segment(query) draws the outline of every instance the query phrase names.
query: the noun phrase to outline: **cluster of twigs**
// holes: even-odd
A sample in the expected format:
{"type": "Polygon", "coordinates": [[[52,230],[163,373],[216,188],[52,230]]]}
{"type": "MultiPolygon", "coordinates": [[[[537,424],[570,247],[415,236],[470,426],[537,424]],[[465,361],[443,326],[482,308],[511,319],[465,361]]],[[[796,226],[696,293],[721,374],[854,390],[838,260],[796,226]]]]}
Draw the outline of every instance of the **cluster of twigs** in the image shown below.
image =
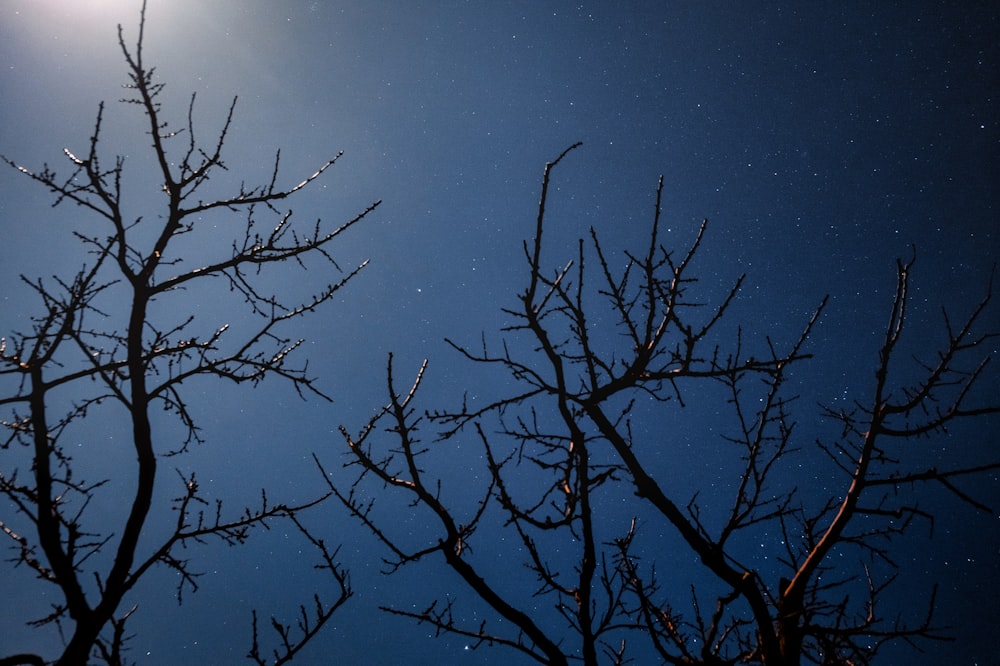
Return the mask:
{"type": "Polygon", "coordinates": [[[742,332],[727,350],[720,341],[743,277],[714,305],[697,301],[693,266],[707,227],[703,223],[690,247],[678,255],[659,241],[661,178],[648,245],[617,274],[593,229],[573,260],[549,277],[542,260],[550,172],[576,144],[545,167],[534,238],[526,247],[528,286],[505,312],[511,318],[500,353],[452,345],[473,363],[503,368],[518,388],[479,407],[419,414],[415,404],[426,362],[408,392],[397,393],[389,361],[389,403],[355,436],[342,429],[357,475],[348,492],[330,488],[390,551],[389,571],[439,555],[501,622],[466,624],[455,610],[454,594],[419,611],[386,609],[472,640],[472,645],[506,645],[544,664],[626,662],[634,655],[654,655],[667,664],[867,664],[887,641],[945,638],[928,613],[911,624],[885,617],[880,609],[890,580],[879,582],[867,573],[864,556],[889,560],[892,543],[915,515],[931,515],[902,490],[938,483],[978,510],[986,507],[954,485],[957,478],[998,469],[997,462],[943,469],[916,469],[897,443],[942,431],[953,421],[1000,411],[995,399],[976,407],[989,355],[980,351],[990,335],[975,332],[990,299],[989,291],[959,329],[948,326],[947,343],[914,383],[897,385],[912,261],[898,265],[897,290],[869,395],[850,412],[825,412],[844,426],[839,440],[817,444],[840,472],[840,483],[816,510],[812,495],[785,481],[794,470],[791,454],[804,445],[796,441],[789,370],[811,357],[805,350],[827,300],[823,299],[796,339],[784,344],[766,338],[766,354],[744,352],[742,332]],[[652,453],[676,445],[668,430],[634,432],[632,414],[638,397],[682,406],[704,394],[696,387],[706,382],[723,387],[736,431],[726,435],[743,470],[729,487],[713,492],[710,521],[700,500],[679,496],[673,489],[684,467],[659,468],[652,453]],[[442,497],[445,480],[431,472],[434,449],[463,438],[479,442],[490,474],[474,503],[450,507],[442,497]],[[512,533],[528,575],[538,583],[534,596],[520,599],[510,581],[486,576],[496,545],[488,507],[495,507],[501,526],[512,533]],[[620,528],[603,523],[602,498],[622,487],[631,488],[647,529],[671,529],[684,547],[667,553],[641,541],[636,519],[620,528]],[[424,546],[415,548],[377,510],[396,493],[415,513],[433,517],[424,546]],[[714,583],[706,590],[692,589],[689,612],[657,575],[694,556],[714,583]],[[781,577],[745,558],[741,540],[770,530],[783,536],[781,577]],[[861,579],[832,561],[831,552],[850,547],[860,548],[861,579]],[[614,312],[616,343],[596,321],[598,306],[614,312]],[[437,443],[422,443],[418,430],[429,420],[439,428],[437,443]],[[596,258],[596,272],[584,270],[596,258]],[[552,608],[563,624],[552,622],[552,608]]]}
{"type": "MultiPolygon", "coordinates": [[[[294,187],[280,187],[277,158],[269,182],[256,188],[242,185],[230,196],[202,199],[211,177],[227,169],[222,154],[234,113],[232,105],[216,141],[207,149],[195,140],[192,97],[186,128],[174,133],[161,118],[159,98],[163,88],[143,59],[144,6],[136,46],[130,50],[119,25],[119,42],[129,71],[125,103],[136,106],[145,118],[163,192],[153,195],[161,208],[157,215],[129,218],[122,194],[124,158],[105,164],[100,151],[104,106],[100,107],[88,149],[80,155],[65,149],[71,170],[65,175],[47,166],[35,172],[4,157],[7,163],[55,194],[55,204],[71,204],[97,217],[105,225],[98,231],[74,233],[89,250],[90,261],[69,280],[24,280],[41,299],[42,309],[28,329],[0,341],[1,406],[10,410],[2,452],[30,451],[30,465],[0,470],[0,492],[10,501],[0,524],[15,548],[16,562],[59,589],[62,599],[35,625],[57,624],[66,642],[57,664],[82,664],[93,658],[120,665],[128,636],[124,626],[136,607],[121,610],[130,593],[153,566],[163,565],[178,572],[178,595],[197,588],[197,572],[183,552],[191,545],[215,538],[232,545],[245,543],[252,531],[281,520],[294,526],[320,557],[317,568],[328,572],[334,599],[322,601],[317,595],[294,626],[271,620],[281,642],[273,653],[273,663],[285,663],[313,636],[352,593],[347,575],[334,561],[334,553],[301,521],[304,513],[323,502],[325,494],[297,504],[272,504],[262,490],[260,504],[233,515],[204,495],[193,473],[180,475],[181,494],[173,501],[174,523],[167,536],[151,548],[145,533],[154,516],[158,522],[170,517],[154,504],[154,488],[163,481],[157,467],[163,456],[180,453],[202,436],[184,389],[198,376],[255,384],[270,376],[286,380],[300,394],[326,398],[295,353],[302,341],[286,337],[287,325],[317,310],[366,265],[341,272],[329,251],[334,240],[370,213],[376,202],[342,225],[298,230],[290,212],[279,212],[275,205],[310,184],[336,162],[336,156],[294,187]],[[96,527],[90,507],[107,481],[81,480],[68,447],[78,425],[99,407],[116,409],[116,417],[129,425],[133,492],[121,525],[96,527]],[[224,281],[252,312],[251,323],[232,328],[217,324],[199,336],[201,321],[185,314],[184,290],[214,280],[224,281]],[[178,237],[202,232],[199,221],[212,210],[243,216],[242,230],[230,248],[205,265],[191,268],[176,249],[178,237]],[[315,293],[290,303],[267,291],[262,275],[276,265],[300,265],[311,256],[332,263],[338,277],[315,293]],[[164,410],[177,418],[183,435],[153,427],[152,410],[164,410]],[[184,133],[188,140],[178,154],[171,152],[184,133]]],[[[254,615],[251,657],[263,665],[254,615]]],[[[20,655],[18,660],[41,663],[41,657],[20,655]]]]}

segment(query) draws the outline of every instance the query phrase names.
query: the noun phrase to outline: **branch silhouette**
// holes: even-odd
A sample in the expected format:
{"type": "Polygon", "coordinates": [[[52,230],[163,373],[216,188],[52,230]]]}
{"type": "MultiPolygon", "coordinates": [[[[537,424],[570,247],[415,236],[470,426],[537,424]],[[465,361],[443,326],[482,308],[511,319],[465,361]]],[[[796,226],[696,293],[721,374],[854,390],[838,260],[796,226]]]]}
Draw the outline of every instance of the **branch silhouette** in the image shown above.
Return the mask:
{"type": "Polygon", "coordinates": [[[830,301],[822,297],[797,336],[780,341],[734,321],[744,276],[714,300],[703,295],[696,277],[709,223],[703,221],[687,249],[670,250],[661,243],[661,177],[646,245],[613,258],[594,230],[550,273],[545,236],[553,171],[579,143],[545,166],[533,238],[524,243],[527,285],[503,311],[509,320],[495,349],[448,343],[469,362],[506,373],[505,393],[483,386],[481,402],[419,412],[419,389],[430,380],[426,360],[405,397],[395,390],[391,355],[388,369],[390,401],[354,436],[342,429],[355,479],[347,492],[331,491],[389,549],[388,572],[440,562],[458,573],[465,586],[426,606],[387,606],[386,611],[471,640],[470,647],[506,646],[542,664],[621,664],[653,655],[668,664],[869,664],[885,643],[948,639],[933,616],[936,587],[927,589],[928,612],[911,618],[884,615],[895,574],[876,574],[871,562],[892,565],[893,544],[917,518],[934,518],[935,508],[918,503],[922,486],[938,484],[975,511],[988,508],[958,485],[961,479],[994,472],[1000,464],[989,460],[927,470],[904,450],[962,420],[1000,412],[987,380],[991,332],[980,331],[992,288],[958,327],[945,316],[946,338],[933,363],[907,362],[905,331],[913,261],[899,262],[888,326],[867,392],[859,393],[855,410],[819,410],[843,435],[830,441],[803,442],[795,419],[800,407],[794,371],[811,361],[816,328],[830,301]],[[703,423],[708,433],[728,446],[733,475],[715,487],[711,503],[680,492],[695,471],[665,455],[679,444],[669,419],[706,400],[718,400],[718,423],[703,423]],[[442,461],[470,442],[479,447],[487,474],[474,504],[456,502],[448,487],[469,485],[470,474],[455,478],[442,461]],[[832,487],[820,493],[795,480],[797,454],[817,450],[830,458],[832,487]],[[694,561],[702,568],[701,583],[679,591],[663,574],[694,561]],[[775,532],[782,542],[766,566],[750,552],[775,532]],[[464,594],[486,604],[469,604],[487,619],[472,621],[460,609],[464,594]],[[511,559],[517,561],[535,586],[511,582],[511,559]],[[411,547],[413,524],[429,516],[419,545],[411,547]],[[640,410],[657,410],[657,428],[641,425],[640,410]],[[420,430],[435,425],[437,437],[423,443],[420,430]],[[628,506],[635,517],[622,522],[618,506],[628,506]],[[410,529],[398,531],[402,510],[410,529]],[[393,507],[393,521],[384,520],[387,505],[393,507]]]}
{"type": "Polygon", "coordinates": [[[335,241],[379,206],[377,201],[338,226],[317,222],[302,231],[290,212],[275,207],[325,174],[340,155],[323,163],[313,174],[291,186],[281,186],[277,156],[269,182],[253,188],[244,184],[227,194],[208,196],[209,179],[227,168],[223,156],[235,108],[235,99],[215,140],[206,148],[195,136],[192,95],[185,129],[174,133],[161,116],[160,97],[164,89],[144,60],[145,8],[143,4],[137,42],[130,48],[120,25],[117,38],[128,69],[125,104],[136,107],[145,119],[162,186],[156,196],[158,215],[130,217],[122,189],[125,161],[119,155],[107,165],[101,150],[105,106],[101,103],[86,153],[65,150],[69,174],[47,166],[35,171],[6,157],[2,160],[55,195],[54,205],[72,204],[105,223],[100,230],[73,232],[91,256],[72,278],[21,279],[41,300],[41,312],[31,320],[30,329],[0,340],[0,405],[9,410],[2,450],[11,453],[0,476],[0,489],[15,511],[0,522],[14,549],[16,563],[58,589],[62,598],[35,626],[55,625],[66,640],[58,657],[8,656],[4,662],[83,664],[94,658],[109,664],[125,663],[126,622],[137,610],[127,597],[154,566],[164,566],[178,573],[177,599],[198,588],[198,573],[187,554],[190,547],[214,538],[231,545],[244,544],[254,531],[280,521],[289,524],[314,551],[333,598],[314,596],[293,625],[271,619],[280,646],[264,658],[254,612],[251,657],[258,663],[286,663],[307,643],[352,594],[348,574],[335,562],[335,555],[303,519],[330,496],[328,492],[296,504],[272,503],[263,489],[259,505],[231,514],[203,492],[194,473],[178,473],[179,495],[166,507],[156,506],[154,490],[164,483],[159,463],[203,440],[187,389],[194,378],[205,377],[255,385],[269,377],[286,381],[299,395],[329,400],[298,354],[302,340],[288,336],[288,327],[325,306],[368,262],[343,272],[331,253],[335,241]],[[86,420],[100,418],[111,408],[128,422],[134,466],[129,472],[133,491],[121,524],[98,528],[89,508],[108,480],[83,481],[66,443],[86,420]],[[185,314],[184,288],[221,279],[251,315],[236,326],[214,323],[205,335],[202,318],[185,314]],[[213,210],[244,218],[230,248],[205,245],[217,258],[191,268],[177,242],[181,236],[201,233],[203,216],[213,210]],[[267,276],[282,266],[307,271],[319,259],[338,276],[311,294],[284,296],[269,292],[267,276]],[[154,543],[146,536],[153,521],[160,522],[173,511],[173,529],[154,543]],[[150,419],[155,409],[175,417],[181,436],[150,419]],[[176,138],[185,132],[189,139],[179,156],[173,152],[176,138]],[[31,452],[19,467],[13,451],[31,452]]]}

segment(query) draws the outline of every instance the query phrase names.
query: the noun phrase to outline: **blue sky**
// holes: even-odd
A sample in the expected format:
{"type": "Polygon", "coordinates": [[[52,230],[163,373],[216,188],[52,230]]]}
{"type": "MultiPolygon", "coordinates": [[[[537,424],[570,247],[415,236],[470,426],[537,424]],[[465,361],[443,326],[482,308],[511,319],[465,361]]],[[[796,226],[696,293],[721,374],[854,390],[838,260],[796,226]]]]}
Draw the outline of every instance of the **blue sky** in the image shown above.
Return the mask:
{"type": "MultiPolygon", "coordinates": [[[[503,314],[527,279],[520,241],[531,236],[542,166],[575,141],[584,141],[556,170],[550,202],[548,264],[562,267],[591,225],[615,251],[641,242],[648,231],[657,178],[664,175],[665,244],[687,245],[704,217],[711,221],[699,273],[709,293],[720,293],[743,271],[749,275],[736,312],[757,336],[794,337],[825,293],[832,299],[812,345],[819,358],[801,375],[804,406],[843,400],[867,384],[893,293],[895,258],[917,251],[914,327],[938,325],[942,303],[960,317],[979,299],[998,252],[996,173],[1000,173],[998,102],[998,14],[989,2],[801,3],[561,2],[304,2],[149,0],[145,56],[166,86],[164,107],[173,124],[182,125],[190,93],[197,93],[195,120],[203,138],[218,130],[233,95],[239,97],[227,153],[232,183],[267,179],[274,151],[281,148],[283,181],[291,186],[342,149],[345,157],[291,206],[297,218],[346,219],[372,201],[384,200],[376,215],[345,236],[334,252],[344,267],[372,260],[338,301],[295,331],[333,404],[300,401],[285,387],[199,387],[208,443],[183,460],[233,506],[263,485],[292,499],[318,489],[309,457],[314,450],[334,469],[341,456],[338,424],[357,430],[383,401],[385,356],[392,350],[402,377],[429,359],[423,407],[454,405],[464,391],[489,395],[492,387],[443,343],[444,336],[475,345],[482,331],[496,341],[503,314]]],[[[0,152],[27,165],[59,164],[62,147],[86,147],[98,102],[105,99],[107,149],[126,154],[135,215],[155,215],[156,191],[135,109],[116,104],[125,72],[114,29],[121,22],[130,44],[137,33],[138,2],[5,1],[0,7],[0,152]]],[[[245,650],[250,607],[289,613],[313,578],[283,534],[272,532],[238,551],[211,547],[197,555],[207,572],[202,591],[177,608],[169,575],[154,576],[143,591],[135,654],[142,663],[238,662],[245,650]]],[[[467,653],[461,641],[425,639],[426,630],[376,612],[380,602],[425,607],[436,590],[463,598],[452,575],[432,566],[384,579],[378,545],[332,504],[316,521],[331,542],[340,542],[358,594],[310,652],[370,663],[513,663],[503,651],[467,653]]],[[[1000,555],[997,520],[945,502],[932,549],[920,538],[901,544],[906,590],[918,591],[925,575],[941,579],[940,603],[963,642],[930,648],[925,662],[986,663],[1000,555]]],[[[51,207],[47,194],[10,169],[0,172],[1,334],[19,329],[31,302],[16,275],[68,274],[86,259],[68,231],[89,221],[76,209],[51,207]]],[[[927,445],[922,455],[987,457],[998,445],[996,421],[927,445]]],[[[18,579],[0,618],[0,634],[51,640],[22,628],[19,607],[38,605],[38,589],[18,579]]],[[[459,498],[473,494],[478,457],[468,449],[440,470],[459,498]]],[[[222,291],[185,295],[207,328],[230,311],[222,291]]],[[[80,459],[114,447],[114,423],[100,424],[80,459]]],[[[101,454],[91,463],[112,476],[129,458],[101,454]]],[[[998,482],[994,476],[975,485],[980,497],[997,505],[998,482]]],[[[941,339],[940,327],[913,336],[917,349],[941,339]]],[[[278,289],[296,290],[303,274],[276,275],[278,289]]],[[[400,510],[395,519],[418,535],[422,522],[400,510]]],[[[206,236],[226,243],[224,217],[206,236]]],[[[713,408],[693,411],[692,421],[710,422],[713,408]]],[[[810,470],[798,484],[822,483],[810,470]]]]}

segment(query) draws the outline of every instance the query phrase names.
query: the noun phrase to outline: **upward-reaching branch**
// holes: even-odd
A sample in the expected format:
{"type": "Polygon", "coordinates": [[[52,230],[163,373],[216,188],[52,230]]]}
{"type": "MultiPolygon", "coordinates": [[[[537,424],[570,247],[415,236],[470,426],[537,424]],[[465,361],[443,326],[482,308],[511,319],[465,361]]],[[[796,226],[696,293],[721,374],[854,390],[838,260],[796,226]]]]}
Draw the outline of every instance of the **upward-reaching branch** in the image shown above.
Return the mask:
{"type": "MultiPolygon", "coordinates": [[[[75,233],[93,257],[71,282],[26,281],[41,298],[43,311],[30,330],[0,341],[0,376],[15,379],[16,387],[0,397],[0,404],[13,410],[3,448],[20,441],[33,453],[27,471],[0,470],[0,491],[11,501],[15,514],[0,517],[5,533],[16,545],[16,560],[60,591],[63,599],[38,625],[54,623],[68,634],[56,664],[79,664],[95,658],[117,665],[126,639],[125,623],[135,609],[120,613],[124,600],[154,565],[164,565],[179,574],[178,592],[196,589],[197,571],[178,551],[213,537],[234,545],[244,543],[253,530],[276,521],[288,521],[319,556],[318,568],[333,582],[334,600],[329,604],[316,595],[295,629],[273,620],[281,646],[273,652],[274,663],[284,663],[298,653],[351,594],[348,578],[335,562],[335,555],[301,518],[329,496],[321,495],[297,505],[271,504],[263,492],[260,506],[226,518],[217,499],[213,517],[197,509],[208,504],[193,474],[180,476],[184,491],[170,506],[155,505],[161,457],[183,452],[191,441],[202,441],[196,413],[185,387],[198,376],[256,383],[270,377],[284,379],[301,395],[328,396],[294,357],[302,341],[288,337],[288,327],[329,301],[367,262],[343,273],[331,252],[333,242],[378,207],[374,202],[344,223],[329,227],[320,222],[304,233],[295,231],[291,211],[279,212],[274,205],[310,185],[337,161],[332,158],[294,186],[280,187],[277,160],[269,183],[208,200],[193,198],[216,170],[225,169],[223,153],[233,119],[233,105],[213,146],[204,151],[195,139],[192,98],[188,113],[189,142],[182,158],[169,155],[167,123],[162,120],[159,98],[164,89],[144,62],[145,8],[143,4],[136,44],[130,49],[119,25],[119,44],[129,69],[128,102],[144,115],[166,200],[155,214],[131,215],[120,191],[125,160],[118,156],[111,168],[103,167],[100,151],[104,106],[100,105],[86,158],[65,149],[72,171],[66,178],[47,166],[38,172],[3,159],[56,195],[56,205],[68,200],[99,216],[107,225],[103,232],[75,233]],[[80,482],[65,442],[94,411],[118,408],[113,418],[129,423],[134,466],[130,470],[132,497],[122,516],[96,522],[87,509],[105,482],[80,482]],[[255,316],[240,328],[213,321],[207,330],[186,297],[197,292],[178,288],[221,276],[255,316]],[[188,267],[175,241],[181,234],[200,230],[199,219],[211,212],[245,214],[245,222],[230,247],[204,246],[215,257],[199,267],[188,267]],[[341,275],[310,294],[281,297],[269,292],[261,269],[306,268],[311,257],[327,262],[341,275]],[[155,425],[149,415],[157,407],[175,415],[181,433],[155,425]],[[157,542],[149,527],[173,519],[173,528],[157,542]],[[276,221],[259,233],[260,209],[274,214],[276,221]],[[65,414],[57,410],[67,398],[72,406],[65,414]],[[154,299],[168,307],[151,309],[154,299]]],[[[263,664],[255,621],[251,657],[263,664]]],[[[101,455],[83,440],[87,455],[101,455]]]]}
{"type": "Polygon", "coordinates": [[[858,547],[864,556],[891,562],[891,545],[915,517],[932,517],[933,511],[906,500],[905,488],[930,480],[979,509],[985,505],[956,486],[957,479],[998,469],[998,463],[976,462],[946,470],[916,468],[909,455],[887,451],[891,440],[933,434],[960,418],[995,414],[1000,407],[992,396],[978,405],[989,356],[966,369],[964,357],[975,354],[993,334],[976,333],[989,293],[959,329],[948,324],[948,340],[917,384],[899,385],[912,262],[900,262],[896,296],[874,373],[869,406],[852,413],[826,411],[841,423],[844,441],[820,447],[831,456],[831,474],[824,487],[796,477],[804,466],[792,456],[805,448],[795,422],[795,370],[811,356],[812,337],[828,301],[824,297],[798,336],[784,343],[751,326],[728,326],[745,276],[713,303],[698,299],[695,274],[708,223],[701,224],[690,247],[675,253],[661,245],[659,232],[663,182],[658,183],[649,242],[636,252],[624,251],[627,263],[620,273],[592,228],[589,247],[581,239],[572,258],[557,259],[554,275],[544,265],[548,194],[555,167],[577,143],[545,167],[533,239],[524,243],[528,284],[504,312],[514,322],[504,327],[502,348],[471,350],[449,341],[466,359],[507,371],[511,392],[427,414],[442,429],[440,447],[468,436],[482,443],[489,488],[473,509],[441,501],[451,478],[434,476],[416,461],[433,457],[434,445],[416,446],[413,410],[402,410],[390,384],[390,404],[354,438],[345,435],[358,476],[341,501],[393,552],[392,570],[439,552],[463,576],[465,589],[522,632],[520,639],[501,635],[484,621],[478,627],[461,622],[455,597],[414,611],[392,608],[390,612],[431,624],[438,630],[522,651],[541,663],[659,661],[680,666],[759,663],[771,666],[868,662],[886,642],[942,639],[929,613],[910,624],[881,615],[891,577],[879,582],[868,563],[829,557],[858,547]],[[448,535],[415,551],[406,549],[365,497],[366,479],[403,490],[416,514],[427,510],[448,535]],[[471,512],[475,527],[492,520],[507,535],[492,542],[491,556],[509,542],[535,580],[534,594],[518,598],[519,585],[502,589],[487,581],[482,528],[473,543],[456,517],[471,512]],[[720,437],[732,459],[710,480],[714,502],[680,494],[699,466],[677,455],[685,444],[703,453],[720,437]],[[669,588],[669,575],[699,561],[703,575],[690,591],[669,588]],[[699,404],[707,415],[703,434],[690,433],[681,410],[699,404]],[[382,443],[376,425],[390,418],[389,443],[382,443]],[[706,404],[721,385],[723,404],[715,409],[706,404]],[[681,611],[677,593],[690,597],[690,611],[681,611]],[[593,258],[597,259],[599,288],[591,286],[593,258]],[[621,524],[621,505],[638,517],[621,524]]]}

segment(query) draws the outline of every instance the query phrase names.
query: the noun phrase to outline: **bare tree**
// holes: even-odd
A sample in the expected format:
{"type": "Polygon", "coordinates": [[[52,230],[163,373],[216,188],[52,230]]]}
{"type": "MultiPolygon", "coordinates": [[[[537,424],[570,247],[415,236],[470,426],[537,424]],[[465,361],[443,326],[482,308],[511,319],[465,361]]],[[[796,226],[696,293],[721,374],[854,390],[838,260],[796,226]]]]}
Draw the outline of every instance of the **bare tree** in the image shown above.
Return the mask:
{"type": "Polygon", "coordinates": [[[472,362],[506,375],[510,391],[483,402],[467,399],[458,409],[425,412],[417,408],[426,361],[408,390],[397,388],[391,356],[388,369],[389,402],[356,435],[342,428],[355,475],[350,486],[330,488],[388,549],[388,572],[440,557],[495,616],[493,621],[469,622],[455,609],[460,589],[426,607],[400,605],[383,609],[468,639],[471,647],[505,646],[543,664],[620,664],[635,659],[673,664],[868,664],[886,642],[945,639],[932,617],[935,589],[929,585],[928,611],[908,617],[883,610],[893,576],[877,577],[876,565],[891,564],[893,546],[916,518],[933,518],[933,509],[918,503],[923,488],[936,483],[973,509],[989,510],[958,486],[963,478],[999,469],[995,461],[922,469],[908,449],[962,419],[998,413],[1000,406],[983,386],[992,334],[976,331],[990,298],[990,291],[960,326],[945,318],[947,338],[931,362],[907,362],[904,335],[913,261],[898,263],[896,292],[870,387],[848,410],[824,410],[841,434],[827,441],[801,442],[794,418],[791,370],[807,362],[811,336],[827,301],[823,300],[796,338],[784,341],[749,335],[730,322],[743,277],[714,303],[704,302],[693,274],[706,225],[685,252],[669,251],[660,241],[660,180],[648,243],[640,252],[626,253],[627,266],[618,274],[593,229],[566,267],[549,275],[542,258],[547,196],[552,170],[574,146],[545,167],[534,239],[525,245],[528,285],[510,309],[500,349],[453,347],[472,362]],[[685,490],[693,470],[672,463],[684,427],[643,426],[651,411],[669,411],[680,423],[686,403],[718,398],[723,439],[734,470],[706,501],[685,490]],[[476,503],[455,505],[451,485],[468,485],[472,472],[442,479],[442,462],[470,439],[480,448],[487,467],[476,503]],[[807,479],[795,479],[796,450],[824,454],[836,486],[809,490],[807,479]],[[689,588],[670,574],[698,562],[707,583],[689,588]],[[508,559],[520,556],[534,587],[526,590],[508,559]],[[431,525],[419,540],[399,525],[426,518],[431,525]],[[766,564],[752,554],[763,540],[776,546],[766,564]],[[439,430],[436,441],[422,441],[420,429],[430,424],[439,430]],[[386,502],[396,502],[393,521],[385,520],[386,502]],[[401,506],[411,506],[412,517],[400,520],[401,506]],[[620,515],[622,501],[638,519],[620,515]],[[496,538],[497,522],[507,531],[505,539],[496,538]]]}
{"type": "MultiPolygon", "coordinates": [[[[137,609],[129,597],[153,566],[164,565],[178,574],[177,595],[197,588],[197,573],[184,549],[214,538],[231,545],[244,543],[255,529],[282,520],[314,548],[331,592],[300,606],[298,620],[288,624],[271,618],[277,641],[273,650],[261,647],[254,613],[250,658],[259,664],[288,662],[352,594],[348,577],[335,561],[335,553],[305,524],[303,514],[329,496],[321,494],[297,504],[276,503],[262,490],[259,504],[234,512],[204,494],[194,473],[164,472],[158,466],[164,457],[181,453],[202,438],[187,389],[199,377],[256,385],[270,376],[288,381],[299,395],[327,399],[296,354],[302,341],[287,337],[289,326],[325,305],[367,262],[342,272],[329,252],[335,239],[368,215],[377,202],[337,227],[318,222],[304,229],[276,205],[321,177],[336,161],[334,157],[293,187],[281,186],[276,156],[270,180],[259,186],[237,185],[224,195],[214,179],[227,170],[222,153],[233,117],[234,99],[217,138],[207,146],[195,138],[192,96],[185,128],[173,132],[161,116],[160,98],[163,88],[143,59],[144,5],[135,48],[128,48],[120,25],[119,42],[128,70],[126,105],[135,105],[145,119],[160,190],[141,203],[158,207],[140,217],[131,213],[123,191],[124,157],[108,161],[101,155],[103,104],[99,107],[92,137],[83,153],[64,150],[70,172],[62,174],[47,166],[36,172],[4,157],[5,162],[55,194],[55,205],[70,204],[102,222],[73,232],[89,253],[89,260],[72,276],[22,280],[41,300],[42,308],[27,330],[0,340],[1,405],[7,410],[0,489],[7,500],[0,525],[14,552],[14,565],[62,592],[50,615],[31,621],[35,626],[56,625],[65,642],[56,664],[83,664],[94,658],[114,665],[125,662],[126,622],[137,609]],[[130,499],[119,524],[110,526],[92,510],[108,480],[85,480],[67,442],[89,437],[84,425],[101,418],[128,423],[134,462],[130,499]],[[226,287],[249,312],[234,329],[193,316],[192,288],[206,288],[213,281],[226,287]],[[271,294],[264,277],[279,266],[305,270],[319,261],[337,268],[336,280],[305,296],[271,294]],[[192,238],[202,238],[214,213],[242,218],[230,248],[201,240],[200,254],[215,254],[199,266],[184,257],[192,238]],[[172,479],[179,489],[171,505],[156,505],[153,488],[172,479]],[[169,413],[177,427],[151,416],[155,409],[169,413]],[[151,526],[172,525],[163,536],[151,526]]],[[[1,664],[46,662],[52,657],[24,654],[0,658],[1,664]]],[[[100,441],[86,443],[91,456],[102,456],[100,441]]]]}

